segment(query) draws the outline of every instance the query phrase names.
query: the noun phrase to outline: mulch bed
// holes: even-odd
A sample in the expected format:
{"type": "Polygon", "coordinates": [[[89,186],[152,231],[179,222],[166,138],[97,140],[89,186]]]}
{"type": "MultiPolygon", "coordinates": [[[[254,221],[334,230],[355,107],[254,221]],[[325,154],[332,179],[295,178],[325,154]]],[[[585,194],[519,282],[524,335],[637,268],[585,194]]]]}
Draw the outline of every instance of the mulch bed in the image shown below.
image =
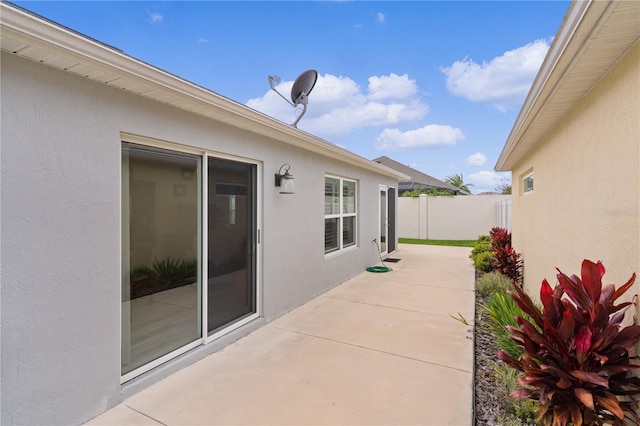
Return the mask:
{"type": "MultiPolygon", "coordinates": [[[[482,321],[476,318],[475,325],[475,337],[474,341],[475,359],[475,369],[474,394],[475,414],[474,425],[479,426],[493,426],[499,424],[499,419],[504,416],[503,399],[503,393],[496,391],[498,386],[495,380],[493,372],[495,364],[497,360],[496,355],[497,349],[494,344],[492,335],[482,329],[481,325],[482,321]]],[[[482,302],[481,298],[476,293],[476,312],[482,312],[480,306],[482,302]]]]}

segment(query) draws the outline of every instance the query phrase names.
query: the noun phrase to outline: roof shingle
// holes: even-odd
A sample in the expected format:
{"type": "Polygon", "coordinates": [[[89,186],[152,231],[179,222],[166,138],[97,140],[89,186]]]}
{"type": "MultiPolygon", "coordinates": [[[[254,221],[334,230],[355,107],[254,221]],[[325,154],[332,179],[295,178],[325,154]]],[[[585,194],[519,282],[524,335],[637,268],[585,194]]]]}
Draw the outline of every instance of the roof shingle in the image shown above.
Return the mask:
{"type": "Polygon", "coordinates": [[[409,190],[419,188],[433,188],[450,190],[456,193],[462,192],[459,189],[447,183],[400,163],[385,156],[381,156],[371,161],[373,161],[410,176],[410,181],[400,181],[400,190],[409,190]]]}

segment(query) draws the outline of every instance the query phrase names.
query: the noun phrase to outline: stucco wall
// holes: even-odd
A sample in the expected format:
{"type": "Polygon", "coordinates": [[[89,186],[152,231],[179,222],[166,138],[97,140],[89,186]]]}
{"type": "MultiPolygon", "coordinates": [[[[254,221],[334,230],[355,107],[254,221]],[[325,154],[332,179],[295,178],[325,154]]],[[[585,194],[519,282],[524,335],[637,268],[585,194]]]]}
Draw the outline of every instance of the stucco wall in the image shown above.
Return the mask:
{"type": "Polygon", "coordinates": [[[636,44],[527,156],[513,169],[513,246],[524,255],[525,285],[532,294],[538,294],[541,281],[546,278],[553,284],[556,280],[555,266],[569,274],[580,274],[580,265],[583,259],[602,260],[607,270],[606,283],[624,284],[633,272],[640,272],[640,232],[639,228],[640,158],[640,44],[636,44]],[[522,178],[532,168],[534,175],[534,191],[522,195],[522,178]]]}
{"type": "MultiPolygon", "coordinates": [[[[129,133],[261,161],[262,236],[260,270],[264,323],[277,317],[376,263],[377,253],[371,241],[376,237],[378,225],[378,184],[397,186],[393,179],[237,129],[4,53],[1,64],[2,151],[0,180],[2,193],[1,350],[2,366],[1,408],[2,424],[80,424],[119,402],[123,391],[120,384],[120,311],[121,307],[120,252],[121,132],[129,133]],[[358,247],[346,253],[328,257],[324,255],[323,199],[325,172],[358,180],[358,247]],[[296,195],[279,195],[272,178],[282,164],[288,162],[295,177],[296,195]]],[[[148,383],[182,365],[188,364],[251,330],[249,326],[140,378],[137,383],[148,383]]]]}
{"type": "Polygon", "coordinates": [[[487,235],[492,227],[499,226],[510,227],[506,224],[501,223],[500,218],[501,201],[510,199],[511,195],[454,196],[454,197],[421,195],[420,197],[399,197],[399,238],[410,238],[452,240],[474,240],[480,235],[487,235]]]}

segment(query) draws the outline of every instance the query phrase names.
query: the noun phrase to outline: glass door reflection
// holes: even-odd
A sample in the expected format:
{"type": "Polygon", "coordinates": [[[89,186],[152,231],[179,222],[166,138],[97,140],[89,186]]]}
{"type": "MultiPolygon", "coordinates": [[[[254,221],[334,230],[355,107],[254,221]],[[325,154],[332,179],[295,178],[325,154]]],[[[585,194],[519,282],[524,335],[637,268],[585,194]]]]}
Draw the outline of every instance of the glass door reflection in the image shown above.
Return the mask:
{"type": "Polygon", "coordinates": [[[256,312],[256,187],[257,165],[209,157],[208,162],[208,234],[207,285],[208,293],[207,297],[208,327],[209,334],[240,320],[256,312]]]}
{"type": "Polygon", "coordinates": [[[122,142],[122,319],[121,372],[123,376],[181,348],[201,338],[201,318],[198,297],[199,246],[198,242],[200,191],[198,180],[200,156],[122,142]]]}
{"type": "Polygon", "coordinates": [[[381,255],[387,255],[387,242],[388,238],[387,233],[388,216],[387,205],[387,191],[386,187],[380,187],[380,200],[379,209],[380,213],[379,220],[379,230],[380,234],[379,243],[380,251],[381,255]]]}

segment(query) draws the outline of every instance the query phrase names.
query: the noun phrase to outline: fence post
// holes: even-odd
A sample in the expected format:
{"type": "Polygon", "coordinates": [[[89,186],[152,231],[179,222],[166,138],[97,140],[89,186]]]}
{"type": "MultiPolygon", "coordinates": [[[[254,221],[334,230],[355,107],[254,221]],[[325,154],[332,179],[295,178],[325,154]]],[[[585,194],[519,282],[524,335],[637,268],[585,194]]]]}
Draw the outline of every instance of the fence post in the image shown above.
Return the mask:
{"type": "Polygon", "coordinates": [[[499,213],[499,226],[508,230],[511,231],[511,198],[505,199],[500,200],[498,205],[499,213]]]}
{"type": "Polygon", "coordinates": [[[419,218],[419,239],[428,239],[428,196],[425,194],[419,194],[419,210],[418,214],[419,218]]]}

